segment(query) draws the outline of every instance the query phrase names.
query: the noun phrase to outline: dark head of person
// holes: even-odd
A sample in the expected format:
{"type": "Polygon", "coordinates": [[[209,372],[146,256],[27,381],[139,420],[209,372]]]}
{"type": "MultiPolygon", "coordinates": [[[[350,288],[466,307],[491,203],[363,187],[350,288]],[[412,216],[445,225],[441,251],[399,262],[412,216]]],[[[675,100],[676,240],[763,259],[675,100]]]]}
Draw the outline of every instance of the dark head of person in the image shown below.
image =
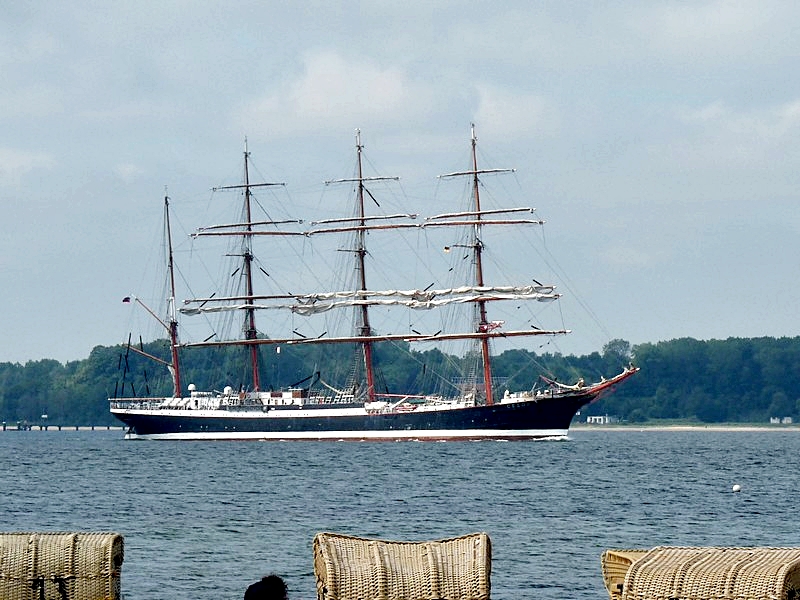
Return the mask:
{"type": "Polygon", "coordinates": [[[287,600],[287,587],[282,578],[276,575],[269,575],[254,583],[248,587],[244,595],[244,600],[287,600]]]}

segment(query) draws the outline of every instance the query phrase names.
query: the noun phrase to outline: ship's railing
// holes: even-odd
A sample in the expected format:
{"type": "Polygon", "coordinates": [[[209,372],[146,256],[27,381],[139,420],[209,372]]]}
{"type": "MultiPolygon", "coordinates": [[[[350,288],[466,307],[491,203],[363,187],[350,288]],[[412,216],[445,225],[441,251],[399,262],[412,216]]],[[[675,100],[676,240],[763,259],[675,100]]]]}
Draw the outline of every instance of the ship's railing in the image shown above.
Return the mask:
{"type": "Polygon", "coordinates": [[[111,400],[110,405],[111,409],[156,409],[163,405],[164,399],[162,398],[139,398],[137,399],[127,399],[123,400],[119,399],[111,400]]]}

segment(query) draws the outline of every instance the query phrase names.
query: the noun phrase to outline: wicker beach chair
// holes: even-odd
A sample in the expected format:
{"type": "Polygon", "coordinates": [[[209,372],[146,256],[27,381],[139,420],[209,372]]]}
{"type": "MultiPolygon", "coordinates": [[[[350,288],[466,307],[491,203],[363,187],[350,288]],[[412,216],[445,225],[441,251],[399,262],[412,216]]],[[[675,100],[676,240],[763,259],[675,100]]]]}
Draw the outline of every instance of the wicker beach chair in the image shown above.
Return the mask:
{"type": "Polygon", "coordinates": [[[657,547],[647,551],[606,550],[602,556],[603,575],[611,600],[800,600],[800,548],[744,547],[657,547]],[[620,573],[624,568],[625,572],[620,588],[620,573]]]}
{"type": "Polygon", "coordinates": [[[648,550],[606,550],[601,557],[601,568],[604,582],[610,596],[610,600],[621,600],[624,581],[630,566],[638,559],[647,554],[648,550]]]}
{"type": "Polygon", "coordinates": [[[15,533],[0,533],[0,600],[117,600],[121,597],[120,586],[121,568],[124,556],[123,537],[115,533],[96,533],[58,532],[50,533],[19,532],[15,533]]]}
{"type": "Polygon", "coordinates": [[[491,543],[487,533],[477,533],[444,540],[416,542],[389,541],[354,537],[332,533],[319,533],[314,537],[313,548],[318,600],[490,600],[491,543]]]}

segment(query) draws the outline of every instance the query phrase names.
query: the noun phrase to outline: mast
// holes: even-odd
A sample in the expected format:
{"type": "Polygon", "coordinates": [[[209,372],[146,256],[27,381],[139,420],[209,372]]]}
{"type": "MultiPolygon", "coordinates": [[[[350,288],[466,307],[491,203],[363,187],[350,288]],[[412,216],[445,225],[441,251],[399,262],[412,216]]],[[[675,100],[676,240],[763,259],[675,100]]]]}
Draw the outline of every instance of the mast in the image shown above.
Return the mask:
{"type": "Polygon", "coordinates": [[[173,379],[174,385],[174,397],[178,398],[182,395],[181,376],[179,358],[178,323],[176,309],[176,290],[175,283],[173,253],[169,215],[169,197],[165,194],[164,200],[165,214],[165,229],[168,253],[168,271],[170,282],[170,296],[168,300],[169,310],[169,329],[173,379]]]}
{"type": "MultiPolygon", "coordinates": [[[[473,247],[476,272],[476,285],[480,287],[484,285],[482,262],[482,253],[483,247],[481,239],[481,210],[476,146],[477,146],[474,124],[471,124],[471,143],[473,170],[473,196],[476,222],[474,226],[474,243],[473,247]]],[[[481,337],[480,342],[483,366],[486,405],[493,405],[492,375],[489,342],[488,337],[481,337]]],[[[485,332],[488,328],[488,323],[486,309],[486,304],[484,300],[478,300],[477,304],[479,315],[478,332],[485,332]]]]}
{"type": "MultiPolygon", "coordinates": [[[[356,129],[357,166],[358,189],[357,198],[358,222],[362,228],[366,225],[366,217],[364,203],[364,186],[362,162],[362,153],[363,147],[361,143],[360,130],[356,129]]],[[[365,238],[366,231],[360,228],[356,233],[356,269],[360,287],[358,291],[367,292],[365,266],[365,257],[366,253],[365,238]]],[[[367,385],[367,399],[369,403],[375,401],[375,387],[372,342],[368,340],[362,344],[367,385]]],[[[367,338],[372,334],[369,319],[369,313],[367,305],[363,304],[360,308],[360,318],[359,336],[367,338]]]]}
{"type": "MultiPolygon", "coordinates": [[[[270,222],[254,223],[252,219],[251,200],[253,188],[284,185],[284,183],[251,183],[249,177],[249,160],[250,154],[247,147],[247,140],[245,137],[244,162],[244,181],[242,185],[225,186],[213,188],[213,191],[222,190],[244,190],[244,223],[217,226],[210,229],[225,229],[243,226],[243,230],[238,232],[230,231],[217,232],[218,235],[241,235],[242,252],[241,256],[243,261],[242,270],[245,283],[245,314],[243,328],[245,340],[249,342],[249,354],[252,372],[252,383],[254,392],[260,391],[259,356],[257,344],[251,343],[258,338],[255,317],[255,311],[253,307],[254,291],[252,269],[254,258],[252,251],[252,243],[255,233],[253,225],[272,223],[270,222]]],[[[213,235],[215,232],[201,231],[194,235],[213,235]]]]}
{"type": "MultiPolygon", "coordinates": [[[[250,345],[254,363],[257,359],[255,346],[271,344],[308,344],[357,343],[364,366],[367,402],[377,399],[374,343],[381,341],[433,342],[449,340],[472,340],[480,346],[486,405],[494,404],[490,347],[490,339],[522,336],[563,335],[569,330],[546,330],[533,326],[529,329],[498,331],[504,322],[488,320],[488,303],[498,301],[553,301],[560,297],[553,285],[544,285],[534,280],[535,285],[486,285],[483,270],[483,229],[496,226],[542,225],[544,221],[530,217],[536,210],[525,206],[484,210],[480,198],[480,175],[513,172],[513,169],[483,169],[478,167],[476,130],[472,124],[471,135],[472,158],[469,170],[441,175],[440,178],[470,176],[471,190],[470,207],[465,211],[439,214],[425,218],[422,223],[394,222],[400,220],[416,221],[417,214],[367,215],[366,197],[378,203],[368,188],[368,182],[379,180],[398,180],[398,177],[365,177],[363,169],[363,148],[360,131],[356,129],[357,170],[354,178],[325,181],[325,185],[348,182],[357,184],[356,210],[349,217],[311,221],[309,229],[302,231],[259,230],[257,226],[304,222],[295,220],[253,222],[250,207],[251,188],[269,185],[284,185],[274,183],[252,184],[248,179],[248,154],[245,150],[245,185],[214,189],[245,189],[245,222],[207,227],[198,231],[195,236],[220,235],[240,236],[243,240],[244,273],[247,279],[245,294],[222,297],[216,295],[188,300],[180,312],[189,315],[235,311],[245,311],[246,338],[235,341],[207,340],[184,345],[192,346],[250,345]],[[425,229],[439,227],[467,227],[472,237],[462,247],[469,249],[475,270],[470,285],[442,289],[372,290],[367,287],[366,262],[366,236],[367,232],[394,229],[425,229]],[[308,294],[281,293],[270,295],[255,295],[252,284],[252,255],[248,247],[257,235],[302,235],[307,237],[354,232],[355,240],[352,246],[339,250],[354,253],[356,280],[349,289],[308,294]],[[384,334],[372,330],[369,311],[372,306],[403,306],[414,309],[426,310],[458,303],[473,304],[475,320],[467,331],[424,333],[413,330],[409,333],[384,334]],[[293,315],[309,316],[340,308],[355,310],[355,330],[352,336],[330,337],[326,333],[310,338],[294,332],[299,337],[275,338],[259,338],[256,333],[254,312],[258,310],[289,310],[293,315]]],[[[259,381],[254,371],[254,383],[259,381]]]]}
{"type": "MultiPolygon", "coordinates": [[[[243,265],[246,289],[246,296],[248,303],[252,304],[253,289],[252,272],[253,255],[251,251],[252,241],[251,193],[249,177],[249,153],[247,149],[247,142],[245,138],[244,163],[245,216],[246,222],[246,234],[242,237],[243,265]]],[[[249,349],[252,373],[253,392],[260,392],[259,357],[257,346],[251,345],[249,349]]],[[[258,338],[255,321],[255,312],[253,308],[247,308],[245,312],[245,339],[250,340],[258,338]]]]}
{"type": "MultiPolygon", "coordinates": [[[[174,388],[173,393],[173,398],[180,398],[182,393],[180,364],[179,359],[179,349],[178,328],[174,266],[171,232],[169,217],[169,197],[165,192],[164,201],[164,240],[167,250],[167,266],[169,282],[169,297],[167,298],[168,318],[164,319],[138,297],[132,297],[133,301],[140,306],[162,326],[168,332],[170,343],[171,362],[146,352],[141,344],[139,348],[131,345],[129,336],[127,349],[165,366],[172,376],[174,388]]],[[[123,301],[128,302],[132,300],[130,296],[123,301]]]]}
{"type": "MultiPolygon", "coordinates": [[[[477,158],[477,140],[474,124],[471,124],[471,142],[472,170],[441,175],[440,178],[446,178],[469,175],[472,179],[473,211],[455,214],[470,217],[470,221],[460,223],[464,225],[468,224],[473,227],[473,243],[469,246],[472,250],[475,269],[475,285],[480,288],[484,286],[482,259],[483,246],[481,233],[483,225],[496,223],[495,221],[483,219],[483,215],[492,214],[496,211],[482,211],[479,191],[480,185],[479,174],[513,172],[513,169],[478,169],[477,158]]],[[[478,316],[478,321],[475,332],[479,340],[482,359],[486,404],[493,405],[492,373],[489,340],[493,337],[490,333],[493,328],[487,317],[486,302],[485,298],[480,298],[476,300],[478,316]]],[[[541,221],[527,221],[533,224],[541,224],[541,221]]],[[[438,223],[438,225],[446,225],[449,223],[438,223]]],[[[505,224],[513,224],[507,220],[505,224]]],[[[513,209],[514,213],[520,209],[513,209]]]]}
{"type": "MultiPolygon", "coordinates": [[[[368,289],[366,283],[365,257],[367,253],[366,246],[366,234],[369,229],[375,227],[367,224],[376,217],[367,217],[364,200],[366,194],[375,200],[365,186],[365,181],[398,180],[398,177],[364,177],[362,156],[363,148],[360,129],[356,129],[357,171],[356,179],[342,179],[327,181],[325,184],[347,182],[357,182],[357,213],[354,227],[335,228],[323,231],[327,233],[351,230],[356,231],[356,244],[353,250],[356,257],[356,271],[359,296],[360,300],[366,300],[368,289]]],[[[370,324],[368,304],[364,301],[358,309],[359,317],[358,332],[357,337],[362,348],[367,388],[367,402],[374,402],[376,398],[375,383],[375,371],[373,357],[373,335],[370,324]]],[[[412,218],[417,215],[394,215],[385,218],[408,217],[412,218]]],[[[400,228],[395,224],[386,226],[390,228],[400,228]]]]}

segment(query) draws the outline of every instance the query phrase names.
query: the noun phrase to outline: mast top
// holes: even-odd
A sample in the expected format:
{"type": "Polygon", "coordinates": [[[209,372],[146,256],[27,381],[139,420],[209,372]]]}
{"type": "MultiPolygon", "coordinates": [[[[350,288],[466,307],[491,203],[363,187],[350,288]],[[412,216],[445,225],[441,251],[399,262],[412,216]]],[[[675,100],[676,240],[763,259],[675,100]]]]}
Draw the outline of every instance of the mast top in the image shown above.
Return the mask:
{"type": "MultiPolygon", "coordinates": [[[[359,176],[354,178],[342,178],[324,181],[324,185],[328,185],[342,183],[361,183],[369,181],[399,181],[400,177],[398,176],[378,176],[364,177],[360,170],[359,172],[359,176]]],[[[364,147],[361,141],[361,132],[360,128],[355,129],[356,139],[356,144],[357,154],[360,160],[360,158],[364,147]]]]}
{"type": "Polygon", "coordinates": [[[512,173],[517,170],[513,168],[502,168],[480,169],[477,168],[477,159],[476,155],[477,147],[477,138],[475,132],[475,127],[474,123],[471,123],[471,140],[473,156],[473,168],[469,170],[455,172],[439,175],[438,178],[441,179],[456,177],[469,175],[475,177],[482,174],[501,173],[512,173]]]}
{"type": "MultiPolygon", "coordinates": [[[[248,190],[252,188],[269,187],[279,186],[286,187],[286,182],[274,182],[252,183],[249,182],[249,178],[246,177],[246,181],[242,184],[221,186],[217,186],[210,189],[213,192],[228,190],[238,190],[243,189],[248,190]]],[[[248,140],[245,135],[244,142],[244,153],[245,169],[247,169],[247,165],[250,154],[248,148],[248,140]]]]}

